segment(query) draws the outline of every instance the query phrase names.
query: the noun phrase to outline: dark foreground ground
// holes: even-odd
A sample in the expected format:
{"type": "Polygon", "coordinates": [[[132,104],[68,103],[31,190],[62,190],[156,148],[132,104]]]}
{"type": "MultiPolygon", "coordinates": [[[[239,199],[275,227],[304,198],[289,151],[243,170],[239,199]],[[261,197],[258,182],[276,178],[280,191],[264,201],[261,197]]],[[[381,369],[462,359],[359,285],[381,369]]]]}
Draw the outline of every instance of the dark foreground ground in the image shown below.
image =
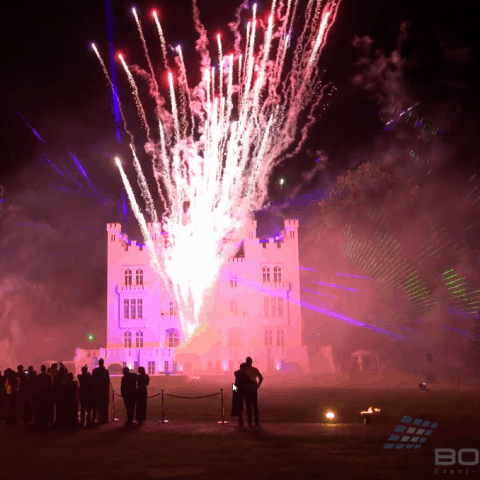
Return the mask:
{"type": "Polygon", "coordinates": [[[218,426],[221,415],[220,396],[196,400],[179,399],[167,396],[165,400],[166,424],[156,423],[161,417],[161,397],[149,399],[148,421],[141,427],[124,428],[124,409],[118,397],[115,406],[120,422],[89,429],[66,431],[54,429],[40,430],[31,425],[12,426],[0,425],[0,479],[70,480],[145,479],[167,478],[186,479],[374,479],[430,479],[457,478],[480,479],[480,466],[462,467],[458,465],[442,467],[435,473],[434,448],[480,448],[480,387],[448,388],[422,393],[415,389],[355,389],[300,385],[267,386],[260,388],[261,428],[239,427],[229,415],[231,388],[230,383],[198,382],[184,384],[155,379],[149,393],[154,396],[163,385],[167,393],[185,396],[209,395],[224,387],[226,419],[233,423],[218,426]],[[384,450],[383,446],[403,415],[436,422],[440,425],[420,450],[397,451],[384,450]],[[370,405],[379,405],[385,413],[378,423],[364,426],[357,413],[370,405]],[[325,407],[334,407],[339,414],[338,423],[328,426],[321,417],[325,407]]]}

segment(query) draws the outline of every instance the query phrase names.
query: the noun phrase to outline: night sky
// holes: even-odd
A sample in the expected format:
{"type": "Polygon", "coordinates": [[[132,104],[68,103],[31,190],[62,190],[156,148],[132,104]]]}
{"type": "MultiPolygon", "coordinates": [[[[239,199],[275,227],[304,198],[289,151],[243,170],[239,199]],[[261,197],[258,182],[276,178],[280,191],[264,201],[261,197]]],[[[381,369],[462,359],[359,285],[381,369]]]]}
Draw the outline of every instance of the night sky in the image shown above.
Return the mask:
{"type": "MultiPolygon", "coordinates": [[[[8,0],[2,3],[3,86],[6,99],[3,103],[3,142],[2,175],[12,174],[38,161],[40,144],[18,117],[17,111],[21,111],[47,142],[46,150],[53,155],[60,155],[71,149],[80,153],[90,170],[97,169],[99,160],[92,158],[101,151],[110,157],[117,153],[114,118],[111,114],[111,97],[94,55],[89,47],[91,41],[96,41],[105,57],[109,51],[104,1],[63,2],[48,1],[8,0]]],[[[365,1],[360,4],[351,0],[344,0],[321,61],[325,71],[325,82],[332,82],[338,91],[311,136],[311,148],[324,150],[336,166],[348,167],[353,152],[367,151],[373,137],[380,129],[375,101],[365,91],[351,84],[359,52],[352,47],[353,36],[370,36],[376,47],[389,53],[396,46],[401,22],[409,22],[408,37],[401,50],[409,64],[406,70],[406,81],[413,100],[422,102],[424,113],[432,114],[441,103],[452,102],[466,114],[477,116],[478,100],[475,72],[477,49],[475,30],[476,26],[473,2],[462,1],[454,5],[444,1],[365,1]]],[[[159,9],[167,41],[174,45],[182,43],[190,72],[195,70],[193,43],[196,38],[191,17],[189,0],[135,3],[141,16],[153,58],[159,60],[158,42],[150,12],[154,6],[159,9]]],[[[115,48],[125,53],[129,63],[145,64],[129,1],[113,0],[115,48]]],[[[213,38],[217,31],[227,32],[226,24],[233,18],[235,2],[199,0],[203,20],[213,38]]],[[[115,182],[108,182],[107,176],[116,174],[113,169],[104,168],[94,173],[97,183],[113,189],[115,182]]],[[[118,81],[122,99],[129,103],[129,89],[122,71],[118,70],[118,81]]],[[[305,157],[294,163],[301,169],[311,167],[305,157]]],[[[269,8],[268,2],[258,2],[260,12],[269,8]]]]}
{"type": "MultiPolygon", "coordinates": [[[[98,228],[100,234],[106,222],[121,221],[121,181],[112,158],[118,154],[129,162],[130,156],[124,133],[122,145],[117,144],[111,93],[90,44],[95,41],[109,66],[105,0],[75,2],[53,1],[4,0],[0,8],[2,23],[2,153],[0,165],[0,184],[5,188],[3,205],[20,207],[19,222],[47,225],[47,230],[24,227],[21,231],[12,224],[3,229],[4,272],[46,283],[53,276],[73,285],[72,269],[76,268],[75,279],[89,274],[92,279],[74,301],[79,310],[86,305],[104,307],[105,242],[103,236],[82,229],[98,228]],[[77,171],[69,152],[74,152],[102,198],[112,201],[104,208],[77,171]],[[66,180],[41,161],[47,157],[60,167],[67,166],[81,187],[71,178],[66,180]],[[34,254],[37,261],[33,267],[28,255],[20,254],[22,244],[28,245],[39,240],[46,243],[34,254]],[[59,246],[70,262],[49,262],[59,246]],[[19,111],[45,140],[44,146],[21,119],[19,111]],[[78,266],[85,258],[85,248],[91,264],[78,266]],[[57,187],[70,189],[70,193],[61,192],[57,187]]],[[[387,2],[343,0],[321,60],[325,83],[331,83],[336,90],[326,109],[322,112],[305,148],[299,155],[278,167],[272,176],[286,175],[292,187],[299,184],[303,173],[312,169],[321,151],[329,158],[326,170],[312,178],[302,191],[313,191],[347,170],[381,155],[389,140],[378,112],[390,103],[403,106],[420,102],[420,112],[445,131],[443,142],[453,153],[446,167],[476,172],[478,125],[478,41],[475,2],[417,1],[391,0],[387,2]],[[400,46],[401,68],[389,67],[391,76],[375,76],[375,60],[389,57],[397,47],[402,24],[408,25],[400,46]],[[371,38],[373,53],[369,58],[359,47],[359,38],[371,38]],[[356,83],[352,80],[359,74],[364,79],[356,83]],[[373,76],[366,82],[366,69],[373,76]]],[[[154,7],[158,9],[167,41],[171,45],[182,44],[189,74],[196,75],[195,39],[190,0],[139,1],[113,0],[115,50],[124,52],[128,62],[146,66],[131,9],[134,4],[141,18],[152,58],[161,66],[159,44],[151,13],[154,7]]],[[[203,21],[212,39],[217,32],[228,33],[227,23],[233,20],[238,2],[198,0],[203,21]]],[[[135,133],[140,131],[127,80],[117,64],[118,86],[127,116],[135,133]]],[[[89,327],[100,332],[103,318],[89,320],[89,327]]],[[[70,347],[79,344],[84,333],[76,328],[70,347]]],[[[260,13],[269,10],[270,2],[257,1],[260,13]]],[[[272,190],[272,198],[288,196],[290,192],[272,190]]],[[[56,324],[54,320],[37,323],[42,329],[56,324]]],[[[135,231],[135,221],[130,214],[129,227],[135,231]]],[[[129,166],[126,173],[133,178],[133,167],[129,166]]],[[[98,334],[98,343],[103,344],[102,334],[98,334]]]]}

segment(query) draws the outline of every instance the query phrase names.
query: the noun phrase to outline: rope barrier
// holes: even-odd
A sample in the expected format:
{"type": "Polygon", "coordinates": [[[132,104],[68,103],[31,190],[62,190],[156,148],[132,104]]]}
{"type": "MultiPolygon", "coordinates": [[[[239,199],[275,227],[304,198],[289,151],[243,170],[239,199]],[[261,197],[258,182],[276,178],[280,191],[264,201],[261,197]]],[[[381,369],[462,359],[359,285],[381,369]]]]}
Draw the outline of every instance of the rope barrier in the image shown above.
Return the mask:
{"type": "MultiPolygon", "coordinates": [[[[147,395],[147,399],[152,398],[154,398],[161,395],[161,393],[157,393],[159,394],[148,396],[147,395]]],[[[115,393],[116,396],[122,398],[123,398],[123,396],[115,393]]]]}
{"type": "Polygon", "coordinates": [[[212,397],[218,395],[220,395],[220,392],[217,392],[217,393],[209,395],[204,396],[192,397],[177,396],[172,394],[164,394],[167,396],[183,399],[199,399],[212,397]]]}
{"type": "MultiPolygon", "coordinates": [[[[224,398],[223,389],[220,389],[220,391],[213,394],[201,396],[191,397],[181,396],[170,394],[164,393],[164,388],[160,391],[162,392],[155,395],[148,396],[147,399],[156,397],[162,395],[162,420],[159,420],[158,423],[168,423],[169,421],[165,419],[164,397],[167,396],[174,398],[183,399],[200,399],[213,397],[219,395],[221,395],[222,420],[217,423],[220,424],[228,424],[229,422],[225,420],[224,409],[224,398]]],[[[123,396],[118,394],[113,390],[113,395],[118,397],[123,398],[123,396]]],[[[119,421],[116,418],[115,421],[119,421]]]]}

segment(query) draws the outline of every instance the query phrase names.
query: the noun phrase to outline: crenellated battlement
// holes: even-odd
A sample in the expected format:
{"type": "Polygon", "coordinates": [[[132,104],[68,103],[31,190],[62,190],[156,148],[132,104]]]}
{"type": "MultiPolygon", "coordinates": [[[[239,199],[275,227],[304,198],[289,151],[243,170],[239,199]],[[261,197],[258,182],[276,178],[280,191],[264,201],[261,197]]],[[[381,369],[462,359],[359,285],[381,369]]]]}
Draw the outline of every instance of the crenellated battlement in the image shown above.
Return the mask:
{"type": "Polygon", "coordinates": [[[117,223],[108,223],[106,227],[106,230],[110,232],[116,232],[121,233],[121,224],[117,223]]]}
{"type": "Polygon", "coordinates": [[[298,229],[299,227],[299,220],[297,219],[286,219],[284,222],[285,229],[298,229]]]}

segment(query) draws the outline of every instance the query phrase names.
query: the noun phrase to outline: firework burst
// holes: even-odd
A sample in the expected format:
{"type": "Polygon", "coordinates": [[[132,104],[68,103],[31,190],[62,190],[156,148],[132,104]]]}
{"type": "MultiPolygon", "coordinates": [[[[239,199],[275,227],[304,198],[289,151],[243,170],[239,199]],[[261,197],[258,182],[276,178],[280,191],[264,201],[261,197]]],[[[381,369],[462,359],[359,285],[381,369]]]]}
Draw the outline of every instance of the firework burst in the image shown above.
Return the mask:
{"type": "MultiPolygon", "coordinates": [[[[246,237],[250,216],[266,201],[268,180],[273,168],[286,158],[300,151],[307,137],[315,109],[321,104],[324,89],[321,85],[318,61],[336,16],[339,2],[332,1],[308,0],[305,11],[305,21],[295,36],[294,31],[300,0],[274,0],[264,27],[254,4],[249,16],[246,36],[242,36],[242,19],[246,3],[237,11],[237,21],[229,26],[233,29],[234,44],[233,53],[227,53],[221,35],[215,35],[216,54],[212,57],[208,49],[209,38],[200,20],[196,0],[193,0],[193,18],[199,37],[195,48],[200,56],[201,81],[190,89],[181,47],[176,48],[175,68],[171,67],[161,23],[155,11],[153,17],[159,35],[163,66],[168,72],[168,94],[163,97],[156,79],[155,65],[150,58],[137,10],[132,9],[148,65],[148,72],[134,66],[129,67],[122,55],[118,56],[130,83],[141,122],[147,137],[146,151],[151,156],[153,169],[164,211],[160,222],[132,141],[132,149],[135,168],[151,221],[149,226],[139,208],[132,189],[119,161],[117,163],[135,215],[139,223],[148,248],[152,265],[168,286],[171,280],[185,337],[190,337],[198,326],[205,296],[216,282],[223,264],[234,255],[241,240],[246,237]],[[155,128],[149,127],[133,73],[148,79],[151,93],[156,99],[158,124],[155,128]]],[[[112,85],[98,48],[93,47],[108,81],[112,85]]]]}

